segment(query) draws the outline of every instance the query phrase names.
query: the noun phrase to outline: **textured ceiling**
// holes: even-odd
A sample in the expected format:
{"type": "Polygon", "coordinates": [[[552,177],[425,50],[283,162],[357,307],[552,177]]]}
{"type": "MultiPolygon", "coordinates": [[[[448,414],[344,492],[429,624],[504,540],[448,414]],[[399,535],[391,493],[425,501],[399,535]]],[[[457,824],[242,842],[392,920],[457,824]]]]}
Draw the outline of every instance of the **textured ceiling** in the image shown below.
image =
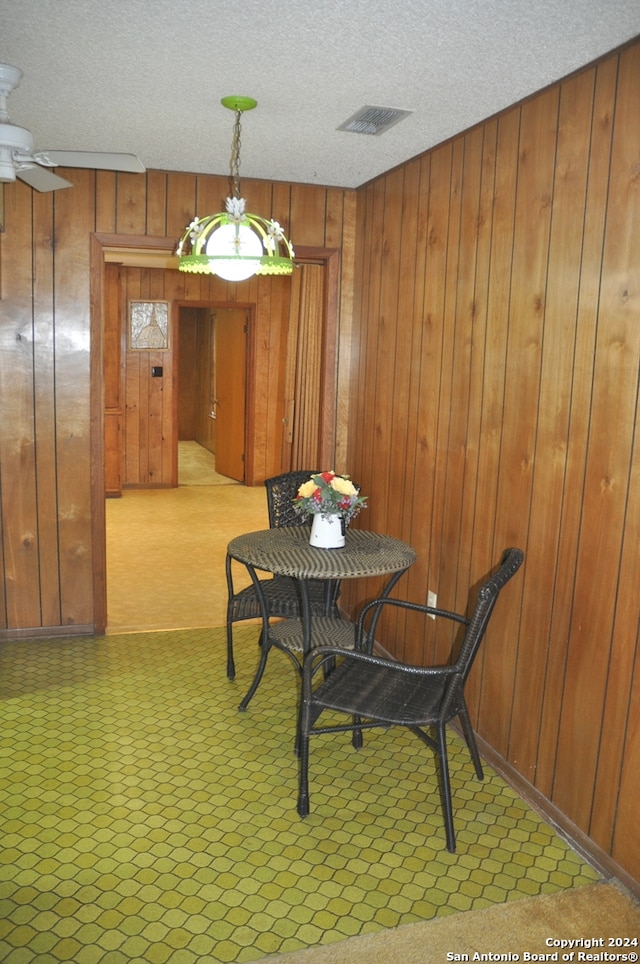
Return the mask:
{"type": "Polygon", "coordinates": [[[356,187],[601,56],[640,33],[640,0],[335,0],[105,0],[0,0],[0,61],[20,67],[25,76],[9,102],[12,123],[31,129],[38,149],[136,152],[148,169],[228,174],[233,115],[219,104],[222,95],[239,94],[256,97],[259,107],[243,117],[241,176],[356,187]],[[356,135],[335,129],[364,104],[409,109],[415,113],[380,136],[356,135]]]}

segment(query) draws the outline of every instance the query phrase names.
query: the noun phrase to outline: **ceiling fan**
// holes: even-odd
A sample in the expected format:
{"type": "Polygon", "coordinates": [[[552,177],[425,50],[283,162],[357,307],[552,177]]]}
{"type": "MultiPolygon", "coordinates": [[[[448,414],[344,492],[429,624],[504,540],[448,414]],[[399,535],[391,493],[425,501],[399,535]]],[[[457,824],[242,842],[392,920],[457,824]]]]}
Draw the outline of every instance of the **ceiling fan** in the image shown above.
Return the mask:
{"type": "Polygon", "coordinates": [[[145,173],[145,167],[137,156],[132,154],[68,151],[34,151],[33,137],[29,131],[11,123],[7,105],[9,95],[19,84],[23,74],[20,69],[9,65],[0,64],[0,182],[13,182],[17,177],[41,193],[73,186],[70,182],[52,172],[52,168],[59,166],[138,173],[145,173]]]}

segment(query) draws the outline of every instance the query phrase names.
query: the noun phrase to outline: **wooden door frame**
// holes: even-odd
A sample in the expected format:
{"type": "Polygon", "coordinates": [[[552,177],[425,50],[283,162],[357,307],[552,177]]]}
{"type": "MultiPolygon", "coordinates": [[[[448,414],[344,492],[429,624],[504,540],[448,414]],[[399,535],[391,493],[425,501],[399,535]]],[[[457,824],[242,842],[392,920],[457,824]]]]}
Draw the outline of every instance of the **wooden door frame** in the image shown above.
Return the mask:
{"type": "MultiPolygon", "coordinates": [[[[92,557],[94,634],[103,635],[107,625],[106,573],[106,515],[104,487],[103,333],[104,267],[109,252],[115,257],[107,259],[116,262],[119,251],[134,258],[138,255],[149,266],[154,262],[166,260],[166,264],[154,263],[153,267],[170,268],[175,266],[175,238],[95,233],[90,233],[90,448],[92,557]]],[[[326,336],[327,344],[322,373],[323,399],[323,418],[320,436],[320,452],[323,465],[332,464],[335,452],[337,376],[339,325],[339,278],[340,250],[320,247],[299,247],[295,261],[319,261],[325,265],[326,321],[326,336]]],[[[255,355],[255,343],[248,346],[249,376],[253,370],[255,355]]]]}

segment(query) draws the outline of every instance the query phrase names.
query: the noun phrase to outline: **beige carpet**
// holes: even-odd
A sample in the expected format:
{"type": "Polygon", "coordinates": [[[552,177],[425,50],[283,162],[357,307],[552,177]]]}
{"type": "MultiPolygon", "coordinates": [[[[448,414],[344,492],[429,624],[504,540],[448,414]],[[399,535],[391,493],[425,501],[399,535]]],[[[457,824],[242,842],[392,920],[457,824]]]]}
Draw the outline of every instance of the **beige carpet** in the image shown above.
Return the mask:
{"type": "Polygon", "coordinates": [[[582,961],[637,961],[638,943],[625,947],[608,945],[613,938],[640,941],[640,906],[618,885],[602,882],[551,895],[523,899],[477,911],[456,914],[319,947],[263,959],[284,964],[439,964],[449,961],[523,960],[582,961]],[[584,956],[589,955],[635,954],[628,957],[584,956]],[[559,941],[579,941],[583,943],[560,946],[559,941]],[[508,955],[499,958],[487,955],[508,955]]]}
{"type": "MultiPolygon", "coordinates": [[[[174,489],[125,490],[121,499],[107,499],[107,630],[109,634],[135,631],[224,626],[226,618],[227,592],[225,577],[226,547],[230,539],[243,532],[269,528],[265,486],[227,485],[181,485],[174,489]]],[[[251,582],[246,571],[237,566],[238,588],[251,582]]]]}
{"type": "Polygon", "coordinates": [[[236,480],[217,473],[215,463],[215,455],[195,441],[179,441],[178,446],[178,482],[180,486],[205,485],[240,485],[236,480]]]}

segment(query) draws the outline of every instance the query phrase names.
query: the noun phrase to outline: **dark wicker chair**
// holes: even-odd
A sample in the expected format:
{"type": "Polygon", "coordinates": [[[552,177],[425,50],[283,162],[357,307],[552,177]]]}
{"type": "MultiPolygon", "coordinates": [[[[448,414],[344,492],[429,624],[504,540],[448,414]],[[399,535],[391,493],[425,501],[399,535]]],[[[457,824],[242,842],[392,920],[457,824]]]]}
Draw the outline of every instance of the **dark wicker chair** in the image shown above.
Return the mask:
{"type": "Polygon", "coordinates": [[[294,502],[299,487],[313,475],[315,471],[297,470],[266,479],[264,484],[266,489],[269,524],[270,528],[307,525],[311,527],[312,515],[304,516],[295,511],[294,502]]]}
{"type": "MultiPolygon", "coordinates": [[[[270,528],[289,526],[311,525],[312,517],[302,516],[294,511],[293,501],[300,485],[309,479],[316,470],[299,470],[272,477],[265,481],[270,528]]],[[[228,555],[226,561],[226,575],[228,591],[228,600],[226,625],[227,633],[227,675],[230,680],[235,679],[235,666],[233,644],[233,623],[262,617],[262,611],[256,589],[253,584],[237,592],[233,586],[232,561],[228,555]]],[[[284,576],[260,579],[260,586],[269,615],[280,618],[293,618],[299,616],[301,607],[298,588],[295,580],[284,576]]],[[[326,615],[328,605],[331,614],[337,615],[337,601],[338,587],[332,585],[328,590],[324,582],[311,582],[308,589],[309,593],[310,610],[313,615],[326,615]]],[[[252,691],[240,707],[244,709],[253,695],[252,691]]]]}
{"type": "Polygon", "coordinates": [[[308,767],[310,734],[351,731],[355,749],[362,747],[362,729],[395,725],[405,726],[436,752],[440,762],[440,785],[448,851],[455,852],[455,837],[446,741],[446,724],[458,716],[478,779],[483,779],[483,771],[464,696],[464,686],[501,589],[521,566],[525,555],[520,549],[512,548],[504,552],[499,568],[478,590],[474,611],[470,618],[449,611],[394,599],[376,600],[364,607],[357,625],[357,651],[346,653],[338,647],[323,646],[308,654],[303,666],[303,685],[299,740],[300,770],[298,813],[302,818],[309,813],[308,767]],[[466,628],[457,656],[449,666],[418,667],[373,656],[373,631],[364,629],[368,614],[373,611],[375,621],[383,606],[390,606],[456,621],[466,628]],[[315,726],[325,708],[346,713],[353,719],[343,724],[315,726]],[[326,660],[334,660],[342,656],[341,664],[314,689],[313,680],[326,660]],[[423,727],[432,729],[432,734],[424,732],[423,727]]]}

